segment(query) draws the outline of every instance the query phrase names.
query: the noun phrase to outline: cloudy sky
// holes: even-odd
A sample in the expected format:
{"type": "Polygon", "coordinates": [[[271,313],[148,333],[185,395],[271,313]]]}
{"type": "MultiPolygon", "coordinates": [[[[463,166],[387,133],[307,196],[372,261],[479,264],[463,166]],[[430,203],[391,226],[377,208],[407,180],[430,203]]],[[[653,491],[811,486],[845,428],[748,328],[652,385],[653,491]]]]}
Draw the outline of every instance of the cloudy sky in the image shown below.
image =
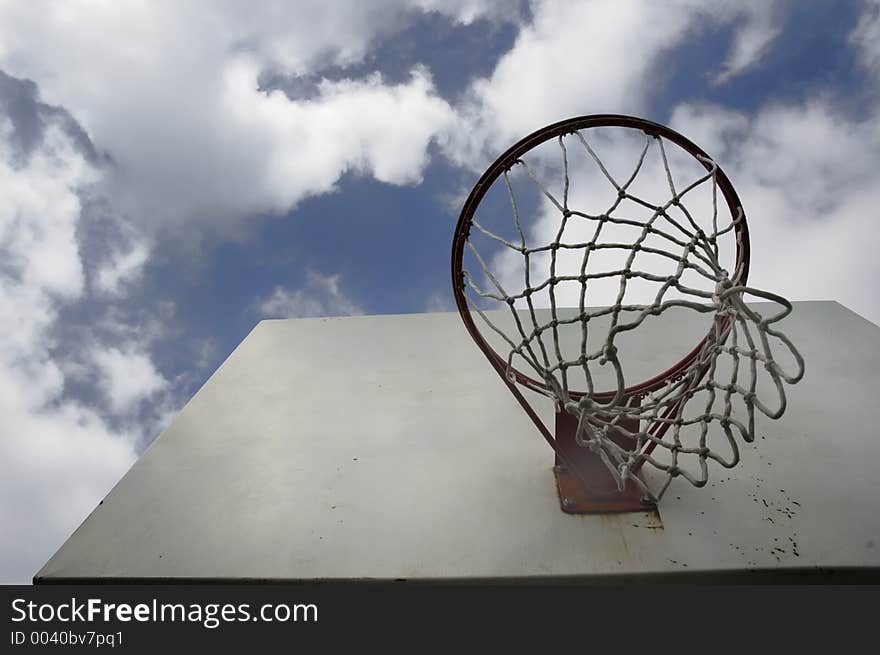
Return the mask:
{"type": "Polygon", "coordinates": [[[453,308],[448,272],[449,245],[461,201],[485,165],[515,140],[548,123],[591,112],[635,114],[676,127],[710,152],[727,171],[744,201],[753,236],[752,282],[796,299],[835,299],[874,322],[880,322],[878,210],[880,199],[880,2],[827,0],[509,1],[477,0],[301,0],[297,2],[76,0],[36,2],[0,2],[0,582],[27,582],[260,318],[437,311],[453,308]]]}

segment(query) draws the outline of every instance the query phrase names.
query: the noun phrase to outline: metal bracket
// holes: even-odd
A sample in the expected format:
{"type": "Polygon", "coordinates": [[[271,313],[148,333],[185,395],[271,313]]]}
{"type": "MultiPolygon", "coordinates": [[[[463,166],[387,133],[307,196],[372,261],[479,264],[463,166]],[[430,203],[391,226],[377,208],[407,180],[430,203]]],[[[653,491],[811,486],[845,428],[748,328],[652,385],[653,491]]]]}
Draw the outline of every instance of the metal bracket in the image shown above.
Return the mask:
{"type": "MultiPolygon", "coordinates": [[[[644,498],[644,492],[632,480],[628,480],[624,490],[620,491],[615,480],[598,455],[576,443],[577,418],[567,413],[556,413],[556,431],[554,448],[557,452],[554,469],[561,506],[564,512],[574,514],[631,512],[652,510],[656,506],[644,498]],[[560,450],[565,461],[560,456],[560,450]]],[[[623,428],[634,431],[638,430],[637,420],[627,419],[620,422],[623,428]]],[[[626,436],[611,434],[611,439],[625,445],[626,436]]]]}

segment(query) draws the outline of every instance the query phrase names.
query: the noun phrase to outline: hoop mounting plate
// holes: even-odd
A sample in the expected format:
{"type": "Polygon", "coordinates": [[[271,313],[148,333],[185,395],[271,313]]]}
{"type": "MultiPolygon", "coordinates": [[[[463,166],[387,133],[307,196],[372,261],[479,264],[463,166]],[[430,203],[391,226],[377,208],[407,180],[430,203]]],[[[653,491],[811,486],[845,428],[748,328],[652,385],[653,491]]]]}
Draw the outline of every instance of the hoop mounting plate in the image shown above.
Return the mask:
{"type": "MultiPolygon", "coordinates": [[[[655,509],[655,505],[644,500],[644,492],[632,480],[628,480],[623,491],[619,490],[616,482],[598,455],[576,443],[577,418],[567,413],[556,413],[556,450],[561,450],[568,464],[563,463],[557,451],[554,469],[561,506],[564,512],[574,514],[646,511],[655,509]]],[[[634,431],[638,429],[637,421],[626,419],[621,421],[622,427],[634,431]]],[[[613,441],[628,439],[624,435],[612,436],[613,441]]]]}

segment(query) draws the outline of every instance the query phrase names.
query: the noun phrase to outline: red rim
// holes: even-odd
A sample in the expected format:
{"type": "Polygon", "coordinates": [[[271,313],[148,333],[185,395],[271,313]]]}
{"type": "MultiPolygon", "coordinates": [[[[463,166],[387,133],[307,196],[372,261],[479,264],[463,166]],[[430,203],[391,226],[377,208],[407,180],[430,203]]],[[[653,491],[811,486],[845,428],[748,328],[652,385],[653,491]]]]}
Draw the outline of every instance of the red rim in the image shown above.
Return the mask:
{"type": "MultiPolygon", "coordinates": [[[[465,282],[462,270],[464,248],[469,235],[472,219],[484,195],[499,177],[527,152],[551,139],[585,129],[599,127],[622,127],[640,130],[652,136],[659,136],[679,146],[700,162],[710,172],[713,166],[698,158],[712,159],[701,148],[682,135],[663,125],[635,117],[611,114],[602,114],[571,118],[545,127],[523,138],[500,156],[481,176],[465,202],[455,229],[452,248],[451,269],[453,289],[457,307],[468,332],[502,377],[507,369],[507,361],[488,344],[474,322],[464,291],[465,282]]],[[[706,337],[676,364],[650,379],[626,388],[624,396],[642,395],[660,387],[668,380],[677,376],[694,362],[705,342],[706,337]]],[[[736,260],[741,269],[741,276],[737,283],[745,284],[748,276],[749,260],[749,236],[744,211],[743,218],[736,225],[737,245],[736,260]]],[[[716,182],[733,217],[742,206],[738,195],[724,172],[716,163],[716,182]]],[[[545,384],[512,367],[510,371],[519,384],[539,392],[551,391],[545,384]]],[[[608,402],[616,395],[617,391],[593,392],[592,397],[598,402],[608,402]]],[[[572,399],[582,398],[587,392],[570,391],[572,399]]]]}

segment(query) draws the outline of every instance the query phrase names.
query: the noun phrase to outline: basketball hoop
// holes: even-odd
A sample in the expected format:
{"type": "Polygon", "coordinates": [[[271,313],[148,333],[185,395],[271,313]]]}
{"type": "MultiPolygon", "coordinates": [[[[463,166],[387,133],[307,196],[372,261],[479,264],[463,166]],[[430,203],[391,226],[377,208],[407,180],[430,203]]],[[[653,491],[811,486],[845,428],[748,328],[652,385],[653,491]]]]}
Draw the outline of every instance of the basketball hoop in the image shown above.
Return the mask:
{"type": "Polygon", "coordinates": [[[557,455],[555,471],[563,510],[571,513],[630,511],[647,508],[660,499],[673,479],[682,476],[697,487],[707,484],[709,459],[731,468],[740,461],[735,432],[746,442],[754,441],[754,409],[774,419],[782,415],[786,404],[783,383],[794,384],[804,375],[803,359],[790,341],[774,325],[791,311],[791,304],[782,297],[747,286],[750,251],[749,234],[740,199],[726,175],[702,149],[672,129],[643,119],[617,115],[593,115],[562,121],[539,130],[512,146],[485,171],[465,201],[455,232],[452,250],[452,281],[457,306],[469,333],[557,455]],[[706,317],[706,334],[679,361],[646,380],[628,381],[619,341],[647,320],[661,320],[678,311],[698,312],[706,317]],[[555,402],[556,418],[552,433],[523,393],[523,389],[546,396],[555,402]],[[778,398],[772,408],[759,399],[759,364],[767,373],[778,398]],[[500,195],[507,195],[508,237],[495,227],[500,195]],[[766,318],[745,300],[773,301],[780,308],[766,318]],[[599,287],[612,290],[607,302],[592,308],[586,301],[599,287]],[[780,347],[790,354],[794,372],[788,373],[773,354],[780,347]],[[596,375],[610,371],[610,389],[597,388],[596,375]],[[565,330],[574,333],[574,352],[564,352],[565,330]],[[501,307],[506,326],[488,308],[493,302],[501,307]],[[614,154],[612,165],[599,156],[603,146],[614,154]],[[709,445],[719,435],[727,455],[709,445]],[[565,294],[577,301],[570,311],[562,305],[565,294]],[[526,222],[529,210],[541,218],[532,226],[526,222]],[[645,463],[659,480],[647,480],[645,463]],[[561,177],[560,183],[549,184],[545,175],[561,177]],[[619,162],[632,153],[627,169],[619,162]],[[744,408],[745,421],[733,408],[744,408]]]}

